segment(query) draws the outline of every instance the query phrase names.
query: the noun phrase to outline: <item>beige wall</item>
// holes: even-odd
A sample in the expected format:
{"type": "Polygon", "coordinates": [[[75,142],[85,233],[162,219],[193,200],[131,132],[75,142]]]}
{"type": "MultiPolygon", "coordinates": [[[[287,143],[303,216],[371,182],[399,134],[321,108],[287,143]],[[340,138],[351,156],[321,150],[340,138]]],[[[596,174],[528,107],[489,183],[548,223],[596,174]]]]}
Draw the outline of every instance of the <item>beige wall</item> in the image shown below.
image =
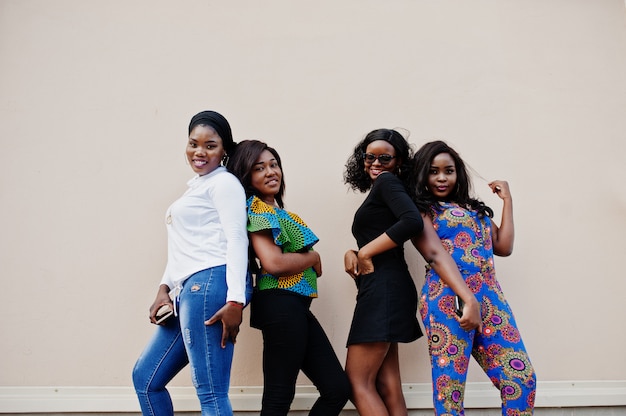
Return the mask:
{"type": "MultiPolygon", "coordinates": [[[[195,111],[217,109],[231,121],[236,139],[260,138],[277,148],[284,159],[288,208],[297,212],[318,232],[325,271],[314,308],[342,360],[356,290],[342,268],[342,252],[354,245],[350,232],[351,217],[364,196],[350,192],[342,182],[343,163],[358,140],[372,128],[404,127],[416,146],[435,137],[449,141],[484,178],[509,180],[514,198],[517,239],[513,257],[496,260],[499,279],[514,310],[540,380],[624,380],[624,257],[626,226],[626,140],[626,26],[623,0],[340,1],[157,1],[0,0],[0,276],[4,288],[0,310],[0,386],[129,386],[132,365],[153,330],[146,317],[165,263],[164,211],[193,174],[183,159],[187,123],[195,111]]],[[[245,325],[236,348],[233,385],[261,385],[260,334],[245,325]]],[[[402,347],[403,376],[406,383],[429,382],[425,339],[402,347]]],[[[407,248],[417,284],[423,282],[422,262],[412,248],[407,248]]],[[[500,205],[480,179],[476,181],[478,194],[499,211],[500,205]]],[[[475,366],[469,380],[487,381],[475,366]]],[[[176,385],[190,385],[186,374],[176,379],[176,385]]]]}

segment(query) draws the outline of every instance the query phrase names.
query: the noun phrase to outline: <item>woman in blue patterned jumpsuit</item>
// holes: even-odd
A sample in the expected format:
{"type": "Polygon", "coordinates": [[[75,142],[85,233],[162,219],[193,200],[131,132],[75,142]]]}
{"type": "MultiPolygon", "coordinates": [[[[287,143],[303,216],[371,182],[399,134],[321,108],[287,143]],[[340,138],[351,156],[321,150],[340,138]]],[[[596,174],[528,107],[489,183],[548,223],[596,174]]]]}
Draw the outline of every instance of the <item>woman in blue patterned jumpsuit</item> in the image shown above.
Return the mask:
{"type": "Polygon", "coordinates": [[[441,141],[426,143],[416,154],[416,203],[422,212],[427,213],[443,244],[456,262],[467,285],[481,304],[482,325],[478,329],[467,331],[460,327],[455,308],[455,293],[428,265],[419,303],[419,310],[427,333],[432,366],[433,398],[436,415],[464,415],[463,400],[470,354],[474,357],[493,383],[500,391],[502,402],[502,414],[506,416],[524,416],[533,414],[536,386],[536,376],[523,343],[512,312],[496,279],[493,255],[508,256],[512,253],[514,236],[512,201],[508,183],[504,181],[492,181],[488,186],[504,201],[500,228],[492,221],[493,211],[482,202],[469,196],[470,184],[464,162],[454,150],[441,141]]]}

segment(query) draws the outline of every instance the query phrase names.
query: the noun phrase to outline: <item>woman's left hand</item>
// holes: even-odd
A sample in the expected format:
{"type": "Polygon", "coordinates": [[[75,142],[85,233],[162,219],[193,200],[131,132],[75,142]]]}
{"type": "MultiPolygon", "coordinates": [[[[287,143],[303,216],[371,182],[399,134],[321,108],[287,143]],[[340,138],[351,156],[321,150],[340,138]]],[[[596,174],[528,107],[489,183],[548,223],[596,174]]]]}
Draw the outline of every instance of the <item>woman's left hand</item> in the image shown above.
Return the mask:
{"type": "Polygon", "coordinates": [[[491,181],[488,185],[491,189],[493,193],[497,194],[501,199],[510,198],[511,194],[510,193],[508,182],[500,180],[491,181]]]}
{"type": "Polygon", "coordinates": [[[243,307],[227,302],[224,306],[215,313],[209,320],[205,321],[205,325],[212,325],[219,321],[222,321],[223,329],[221,343],[221,347],[225,349],[226,344],[229,339],[234,343],[236,343],[236,338],[239,332],[240,325],[242,321],[243,307]]]}

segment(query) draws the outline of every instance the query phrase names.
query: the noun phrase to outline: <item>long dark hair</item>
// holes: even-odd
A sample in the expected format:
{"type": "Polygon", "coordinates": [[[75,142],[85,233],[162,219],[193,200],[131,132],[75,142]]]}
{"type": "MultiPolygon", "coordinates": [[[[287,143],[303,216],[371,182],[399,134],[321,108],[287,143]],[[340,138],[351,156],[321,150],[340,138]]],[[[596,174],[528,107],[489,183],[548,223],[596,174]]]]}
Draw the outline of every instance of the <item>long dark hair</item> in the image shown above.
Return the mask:
{"type": "Polygon", "coordinates": [[[364,139],[356,145],[352,154],[346,163],[343,178],[345,183],[349,185],[353,190],[357,190],[364,193],[372,187],[372,181],[370,177],[365,171],[364,154],[369,144],[375,141],[382,140],[387,142],[394,147],[396,154],[396,160],[400,160],[396,167],[396,175],[400,178],[407,188],[407,192],[411,195],[414,188],[413,174],[413,152],[411,147],[405,138],[398,131],[391,129],[378,129],[372,131],[366,135],[364,139]]]}
{"type": "Polygon", "coordinates": [[[456,185],[446,199],[448,201],[456,203],[467,208],[478,212],[480,216],[484,216],[493,217],[493,210],[481,201],[471,196],[472,186],[466,165],[458,153],[444,142],[437,140],[425,144],[415,153],[414,171],[415,183],[414,200],[420,211],[427,212],[433,206],[438,207],[437,199],[429,190],[428,183],[432,160],[439,154],[445,153],[449,154],[454,161],[456,170],[457,178],[456,185]]]}
{"type": "Polygon", "coordinates": [[[246,193],[247,198],[253,195],[257,195],[257,190],[252,186],[251,177],[253,167],[263,151],[267,150],[274,156],[280,168],[283,172],[279,192],[275,195],[275,199],[280,208],[284,208],[283,197],[285,189],[285,177],[280,156],[276,150],[265,143],[258,140],[243,140],[236,145],[234,152],[231,156],[227,165],[228,170],[236,176],[242,184],[246,193]]]}

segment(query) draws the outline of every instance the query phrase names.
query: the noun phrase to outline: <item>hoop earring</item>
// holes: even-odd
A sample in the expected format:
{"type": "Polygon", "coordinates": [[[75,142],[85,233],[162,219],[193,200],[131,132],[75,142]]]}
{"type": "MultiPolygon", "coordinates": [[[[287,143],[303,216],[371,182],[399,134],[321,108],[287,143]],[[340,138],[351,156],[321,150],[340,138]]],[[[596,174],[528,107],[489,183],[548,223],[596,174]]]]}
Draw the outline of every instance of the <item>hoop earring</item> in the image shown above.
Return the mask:
{"type": "Polygon", "coordinates": [[[228,164],[229,158],[229,157],[226,153],[221,160],[222,166],[226,167],[225,166],[228,164]]]}

